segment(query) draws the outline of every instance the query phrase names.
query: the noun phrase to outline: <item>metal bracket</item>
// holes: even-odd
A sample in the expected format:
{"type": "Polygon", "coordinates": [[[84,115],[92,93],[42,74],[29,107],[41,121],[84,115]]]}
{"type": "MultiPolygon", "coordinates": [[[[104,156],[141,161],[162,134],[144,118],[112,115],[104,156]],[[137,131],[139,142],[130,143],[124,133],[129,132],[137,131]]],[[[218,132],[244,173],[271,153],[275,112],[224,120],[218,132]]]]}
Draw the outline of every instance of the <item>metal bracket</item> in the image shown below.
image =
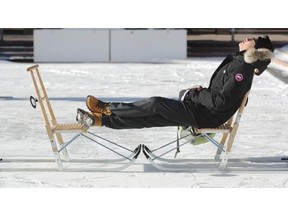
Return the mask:
{"type": "Polygon", "coordinates": [[[229,153],[227,152],[226,151],[222,158],[222,160],[219,167],[220,170],[224,171],[226,168],[229,157],[229,153]]]}

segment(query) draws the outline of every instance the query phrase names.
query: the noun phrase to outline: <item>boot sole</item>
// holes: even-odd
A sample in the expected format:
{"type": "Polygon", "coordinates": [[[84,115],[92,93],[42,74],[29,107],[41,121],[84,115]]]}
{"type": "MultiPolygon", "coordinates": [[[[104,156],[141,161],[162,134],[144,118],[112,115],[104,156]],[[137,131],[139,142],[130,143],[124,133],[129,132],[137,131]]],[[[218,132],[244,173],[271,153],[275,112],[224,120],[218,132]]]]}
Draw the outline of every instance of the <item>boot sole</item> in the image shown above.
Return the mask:
{"type": "Polygon", "coordinates": [[[85,125],[86,127],[90,127],[95,124],[95,122],[94,118],[90,116],[87,112],[81,109],[77,109],[76,121],[81,124],[85,125]]]}

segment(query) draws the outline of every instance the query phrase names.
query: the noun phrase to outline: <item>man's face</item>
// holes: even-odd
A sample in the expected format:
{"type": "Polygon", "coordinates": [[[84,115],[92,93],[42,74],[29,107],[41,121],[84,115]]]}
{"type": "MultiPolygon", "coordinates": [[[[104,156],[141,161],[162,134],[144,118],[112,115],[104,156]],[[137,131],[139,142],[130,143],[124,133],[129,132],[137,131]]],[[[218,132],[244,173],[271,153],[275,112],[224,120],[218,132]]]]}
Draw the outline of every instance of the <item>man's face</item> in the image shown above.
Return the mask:
{"type": "Polygon", "coordinates": [[[255,38],[246,38],[246,39],[239,43],[239,51],[243,51],[249,49],[249,48],[253,48],[255,46],[256,42],[255,38]]]}

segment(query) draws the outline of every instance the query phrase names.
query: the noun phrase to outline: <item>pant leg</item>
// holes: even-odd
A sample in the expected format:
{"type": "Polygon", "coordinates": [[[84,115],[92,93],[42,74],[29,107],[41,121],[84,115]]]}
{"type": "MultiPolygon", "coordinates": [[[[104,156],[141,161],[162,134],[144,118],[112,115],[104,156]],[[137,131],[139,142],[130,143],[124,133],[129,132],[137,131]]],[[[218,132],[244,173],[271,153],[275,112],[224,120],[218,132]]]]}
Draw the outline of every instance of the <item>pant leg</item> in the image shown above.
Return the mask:
{"type": "Polygon", "coordinates": [[[159,115],[155,115],[143,117],[120,117],[113,115],[109,115],[111,116],[103,116],[102,121],[103,126],[105,126],[109,128],[118,129],[134,129],[147,128],[156,127],[177,126],[190,126],[190,124],[188,125],[184,125],[181,123],[168,119],[166,119],[159,115]]]}
{"type": "Polygon", "coordinates": [[[197,126],[195,119],[195,110],[192,102],[184,102],[177,100],[160,97],[152,97],[142,101],[131,103],[111,103],[110,109],[114,115],[111,116],[111,118],[105,118],[108,120],[104,120],[106,126],[114,128],[115,127],[133,128],[134,126],[137,128],[148,127],[171,126],[197,126]]]}

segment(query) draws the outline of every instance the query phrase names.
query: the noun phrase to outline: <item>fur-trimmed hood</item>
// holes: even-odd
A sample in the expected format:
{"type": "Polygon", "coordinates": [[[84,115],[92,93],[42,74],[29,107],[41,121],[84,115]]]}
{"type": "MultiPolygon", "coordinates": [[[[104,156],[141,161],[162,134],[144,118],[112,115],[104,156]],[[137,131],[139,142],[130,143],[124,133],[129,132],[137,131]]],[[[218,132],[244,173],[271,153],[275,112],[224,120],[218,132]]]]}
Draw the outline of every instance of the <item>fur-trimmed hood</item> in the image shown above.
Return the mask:
{"type": "Polygon", "coordinates": [[[244,54],[244,58],[245,62],[251,64],[259,60],[262,61],[269,60],[267,59],[271,60],[273,56],[273,54],[270,50],[263,48],[256,49],[254,48],[249,48],[244,54]]]}
{"type": "Polygon", "coordinates": [[[254,71],[256,75],[260,75],[261,74],[265,71],[267,67],[270,63],[272,58],[273,58],[273,53],[269,49],[261,48],[256,49],[254,48],[250,48],[246,50],[244,54],[244,61],[249,64],[252,64],[254,67],[254,71]]]}

